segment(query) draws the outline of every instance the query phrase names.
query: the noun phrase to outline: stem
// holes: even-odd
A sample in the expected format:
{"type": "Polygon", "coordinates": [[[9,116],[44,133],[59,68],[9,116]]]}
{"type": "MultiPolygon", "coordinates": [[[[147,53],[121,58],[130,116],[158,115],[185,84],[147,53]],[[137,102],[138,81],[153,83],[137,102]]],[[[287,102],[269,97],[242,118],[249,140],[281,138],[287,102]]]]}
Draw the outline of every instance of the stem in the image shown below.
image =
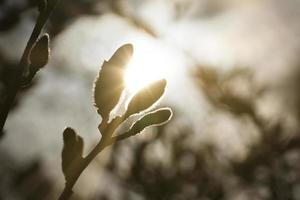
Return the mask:
{"type": "Polygon", "coordinates": [[[108,124],[106,124],[105,128],[102,133],[102,137],[99,142],[88,155],[84,158],[83,159],[78,166],[74,166],[77,168],[74,171],[73,177],[69,180],[66,182],[65,187],[59,198],[59,200],[66,200],[70,198],[73,193],[73,191],[72,190],[75,184],[82,173],[98,154],[104,150],[107,147],[111,145],[115,142],[115,137],[112,137],[112,135],[118,126],[123,122],[123,118],[121,117],[117,117],[108,124]]]}
{"type": "Polygon", "coordinates": [[[7,119],[8,114],[11,107],[13,103],[19,89],[21,88],[22,84],[22,77],[29,64],[28,59],[28,57],[32,48],[34,44],[38,38],[41,32],[52,12],[58,1],[59,0],[54,0],[50,2],[49,1],[46,10],[41,12],[38,17],[37,21],[35,25],[32,33],[28,41],[20,61],[19,66],[16,71],[15,75],[12,78],[10,85],[8,85],[8,93],[4,100],[4,102],[0,109],[0,134],[3,133],[3,128],[7,119]]]}
{"type": "Polygon", "coordinates": [[[74,174],[73,178],[67,182],[66,181],[65,187],[59,198],[59,200],[66,200],[70,198],[73,193],[73,191],[72,190],[75,184],[82,173],[96,156],[106,147],[112,144],[114,142],[110,142],[113,140],[105,140],[104,138],[100,140],[100,141],[88,155],[89,156],[85,157],[81,163],[82,164],[78,166],[78,168],[74,174]]]}

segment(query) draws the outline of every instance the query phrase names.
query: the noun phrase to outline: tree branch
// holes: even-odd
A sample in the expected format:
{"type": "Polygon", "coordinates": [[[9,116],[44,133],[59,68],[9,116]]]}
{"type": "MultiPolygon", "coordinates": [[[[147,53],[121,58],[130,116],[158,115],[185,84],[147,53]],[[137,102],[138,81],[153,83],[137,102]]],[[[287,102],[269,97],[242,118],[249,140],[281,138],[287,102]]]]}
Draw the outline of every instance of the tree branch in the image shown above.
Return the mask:
{"type": "MultiPolygon", "coordinates": [[[[8,114],[11,107],[14,101],[18,91],[19,91],[22,86],[22,79],[24,74],[28,68],[29,64],[28,57],[33,46],[37,40],[41,33],[47,21],[59,0],[53,0],[49,2],[45,10],[41,10],[40,12],[32,33],[28,41],[20,61],[19,66],[16,71],[13,77],[12,78],[11,83],[8,87],[8,93],[4,98],[4,102],[1,106],[0,111],[0,134],[3,133],[3,128],[7,119],[8,114]]],[[[2,136],[1,134],[0,137],[2,136]]]]}

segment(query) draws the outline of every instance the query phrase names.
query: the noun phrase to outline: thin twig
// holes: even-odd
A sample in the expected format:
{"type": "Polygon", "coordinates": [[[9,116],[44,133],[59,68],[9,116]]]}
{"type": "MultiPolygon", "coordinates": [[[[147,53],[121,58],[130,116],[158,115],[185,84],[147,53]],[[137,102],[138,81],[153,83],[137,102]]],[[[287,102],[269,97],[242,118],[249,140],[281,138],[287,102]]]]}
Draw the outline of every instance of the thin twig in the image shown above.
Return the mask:
{"type": "Polygon", "coordinates": [[[114,136],[113,138],[112,135],[115,131],[118,126],[124,121],[122,117],[118,117],[116,118],[106,125],[105,129],[102,129],[102,137],[99,142],[93,149],[83,160],[83,161],[78,164],[79,165],[74,167],[77,168],[74,170],[73,177],[69,180],[66,182],[65,187],[59,198],[59,200],[66,200],[70,198],[73,193],[73,191],[72,190],[76,182],[82,173],[97,155],[101,152],[107,147],[111,145],[116,141],[114,136]]]}
{"type": "Polygon", "coordinates": [[[73,191],[72,190],[75,184],[82,173],[95,157],[106,147],[112,144],[113,143],[109,141],[105,142],[107,141],[103,138],[102,137],[100,141],[88,155],[88,156],[84,158],[83,162],[78,166],[76,171],[73,175],[73,176],[70,180],[66,182],[65,187],[59,198],[59,200],[66,200],[70,198],[73,193],[73,191]]]}
{"type": "Polygon", "coordinates": [[[48,5],[45,10],[40,12],[32,33],[28,41],[24,51],[18,67],[11,81],[11,85],[8,86],[8,93],[6,97],[4,97],[4,102],[1,108],[0,113],[0,134],[3,133],[3,128],[7,119],[8,114],[11,107],[14,101],[18,91],[19,91],[22,85],[22,77],[29,65],[28,57],[33,46],[37,40],[41,33],[47,21],[59,0],[53,0],[49,2],[48,1],[48,5]]]}

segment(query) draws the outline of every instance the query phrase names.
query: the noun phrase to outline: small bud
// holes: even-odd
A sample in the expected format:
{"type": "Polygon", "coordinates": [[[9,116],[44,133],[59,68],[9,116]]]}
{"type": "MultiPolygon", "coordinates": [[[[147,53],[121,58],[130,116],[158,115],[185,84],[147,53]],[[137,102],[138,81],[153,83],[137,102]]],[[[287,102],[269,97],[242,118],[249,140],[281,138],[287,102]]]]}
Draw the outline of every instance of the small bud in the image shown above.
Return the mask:
{"type": "Polygon", "coordinates": [[[65,176],[66,181],[70,180],[73,174],[71,173],[73,173],[72,169],[76,168],[77,165],[82,161],[84,142],[82,137],[76,134],[76,132],[71,128],[66,128],[63,133],[63,139],[64,143],[62,153],[62,169],[65,176]]]}
{"type": "Polygon", "coordinates": [[[149,113],[144,116],[134,123],[130,129],[130,131],[131,135],[135,135],[139,133],[149,126],[156,126],[161,125],[168,122],[171,119],[172,115],[172,110],[169,108],[162,108],[155,111],[149,113]]]}
{"type": "Polygon", "coordinates": [[[44,34],[41,38],[38,39],[32,48],[30,53],[29,56],[29,60],[32,66],[36,68],[41,68],[45,66],[48,62],[50,54],[49,43],[49,36],[48,34],[44,34]]]}
{"type": "Polygon", "coordinates": [[[166,81],[165,79],[161,79],[161,80],[156,81],[140,90],[137,94],[133,96],[128,106],[125,116],[125,118],[129,117],[131,115],[141,112],[150,107],[161,98],[165,90],[166,85],[166,81]]]}
{"type": "Polygon", "coordinates": [[[98,110],[98,112],[104,120],[109,118],[109,115],[111,111],[118,103],[124,88],[125,88],[124,77],[124,73],[128,63],[133,53],[133,48],[131,44],[126,44],[117,49],[113,56],[109,60],[104,62],[102,66],[98,76],[96,79],[94,86],[94,99],[95,105],[98,110]]]}

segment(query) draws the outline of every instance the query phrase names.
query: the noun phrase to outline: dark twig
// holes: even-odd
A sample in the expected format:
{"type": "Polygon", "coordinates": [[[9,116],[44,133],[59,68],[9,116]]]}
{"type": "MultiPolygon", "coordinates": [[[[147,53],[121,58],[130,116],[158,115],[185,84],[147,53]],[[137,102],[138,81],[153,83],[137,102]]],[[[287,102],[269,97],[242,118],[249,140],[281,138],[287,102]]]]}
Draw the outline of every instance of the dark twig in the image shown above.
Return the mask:
{"type": "Polygon", "coordinates": [[[23,76],[27,69],[28,69],[29,63],[28,58],[31,50],[35,43],[39,37],[47,21],[59,0],[49,0],[47,6],[42,10],[40,10],[40,13],[37,20],[32,33],[28,41],[17,69],[16,72],[12,78],[11,83],[8,87],[8,93],[4,98],[4,103],[1,105],[0,110],[0,133],[2,133],[3,128],[7,119],[8,114],[11,107],[18,92],[22,86],[22,82],[23,76]]]}
{"type": "Polygon", "coordinates": [[[108,124],[105,130],[103,130],[102,135],[103,135],[99,142],[94,148],[83,160],[76,168],[73,174],[72,173],[72,178],[66,182],[65,187],[59,198],[59,200],[66,200],[70,198],[73,193],[72,189],[81,174],[96,156],[103,150],[107,147],[113,144],[116,141],[113,139],[117,138],[111,136],[115,130],[123,121],[119,120],[119,118],[117,118],[108,124]]]}

